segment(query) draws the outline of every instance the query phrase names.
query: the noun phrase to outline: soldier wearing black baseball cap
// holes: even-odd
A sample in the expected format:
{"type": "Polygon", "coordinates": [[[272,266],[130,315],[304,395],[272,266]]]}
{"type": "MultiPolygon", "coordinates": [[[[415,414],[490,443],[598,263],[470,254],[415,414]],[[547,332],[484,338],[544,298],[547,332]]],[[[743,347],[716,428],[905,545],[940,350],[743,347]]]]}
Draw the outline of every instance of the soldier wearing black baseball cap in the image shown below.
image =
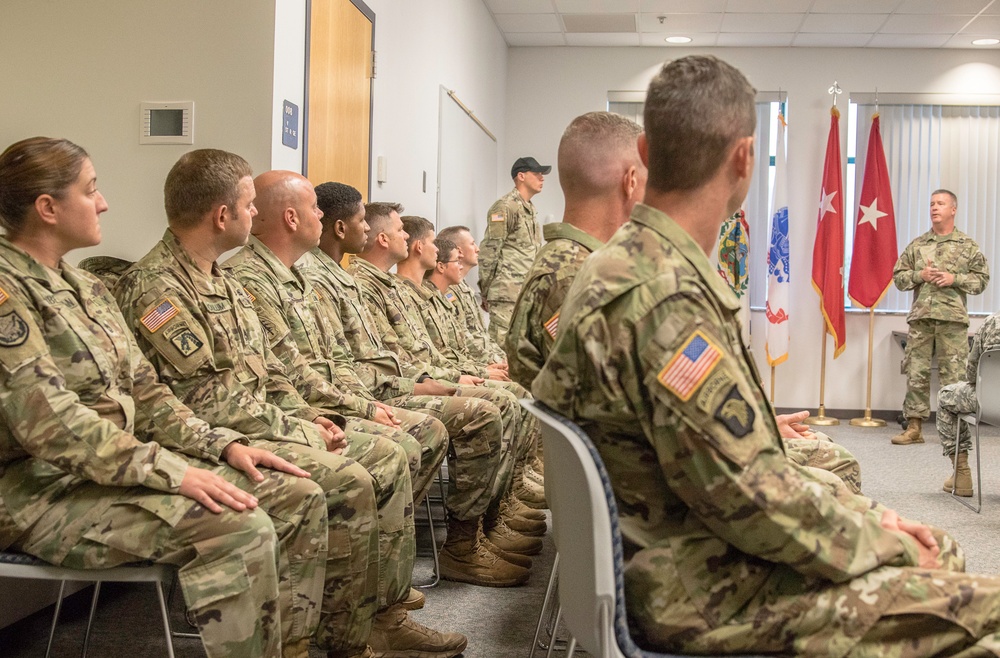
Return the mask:
{"type": "Polygon", "coordinates": [[[549,165],[540,165],[535,158],[529,156],[518,158],[512,166],[511,173],[512,179],[516,179],[519,173],[526,172],[539,173],[545,175],[550,174],[552,167],[549,165]]]}

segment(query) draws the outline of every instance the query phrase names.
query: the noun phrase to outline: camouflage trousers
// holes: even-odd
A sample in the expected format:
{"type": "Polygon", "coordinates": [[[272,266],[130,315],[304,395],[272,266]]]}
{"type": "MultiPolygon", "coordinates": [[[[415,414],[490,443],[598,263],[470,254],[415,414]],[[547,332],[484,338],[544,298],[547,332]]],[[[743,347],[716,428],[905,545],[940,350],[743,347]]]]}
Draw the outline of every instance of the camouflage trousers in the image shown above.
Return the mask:
{"type": "Polygon", "coordinates": [[[419,505],[428,491],[447,453],[449,436],[448,431],[442,422],[433,416],[417,411],[397,407],[392,409],[393,414],[400,423],[399,429],[414,440],[400,442],[400,446],[406,451],[412,486],[414,507],[419,505]]]}
{"type": "Polygon", "coordinates": [[[972,448],[972,444],[969,426],[962,422],[960,436],[956,437],[957,425],[958,418],[962,415],[977,413],[979,408],[974,384],[962,381],[942,387],[938,394],[938,407],[936,419],[936,426],[941,442],[944,456],[950,457],[955,454],[956,438],[959,444],[958,452],[969,452],[972,448]]]}
{"type": "Polygon", "coordinates": [[[398,429],[366,420],[349,418],[345,432],[348,446],[343,455],[353,459],[363,466],[374,478],[376,501],[378,512],[379,562],[379,610],[401,601],[409,592],[415,553],[415,540],[412,487],[406,450],[400,445],[404,443],[420,449],[420,445],[413,437],[398,429]]]}
{"type": "Polygon", "coordinates": [[[191,499],[139,487],[119,488],[84,481],[50,509],[15,545],[19,550],[70,568],[104,568],[141,560],[177,565],[179,583],[187,606],[195,619],[208,658],[281,657],[283,646],[312,636],[318,624],[327,549],[325,501],[321,489],[310,480],[264,469],[265,480],[257,484],[231,467],[188,459],[193,464],[212,471],[259,498],[259,508],[241,513],[227,508],[215,515],[191,499]]]}
{"type": "MultiPolygon", "coordinates": [[[[519,465],[523,463],[530,457],[535,455],[541,442],[541,431],[539,422],[534,415],[525,411],[518,401],[518,406],[522,420],[522,432],[516,450],[517,454],[516,458],[519,465]]],[[[532,400],[533,398],[530,392],[517,382],[511,381],[486,380],[483,385],[496,390],[503,390],[513,395],[515,400],[519,401],[523,399],[532,400]]]]}
{"type": "Polygon", "coordinates": [[[854,494],[861,494],[861,483],[860,466],[853,454],[845,448],[834,442],[825,434],[816,431],[816,439],[783,439],[788,458],[801,466],[806,466],[832,473],[841,479],[854,494]]]}
{"type": "Polygon", "coordinates": [[[494,301],[490,300],[488,303],[490,320],[488,327],[488,334],[497,345],[503,346],[507,332],[508,332],[512,321],[515,304],[513,301],[494,301]]]}
{"type": "Polygon", "coordinates": [[[903,405],[904,417],[926,419],[930,416],[930,373],[932,356],[937,355],[940,385],[944,386],[963,380],[968,353],[967,324],[963,323],[924,319],[911,322],[904,357],[904,367],[907,379],[907,390],[903,405]]]}
{"type": "Polygon", "coordinates": [[[385,401],[392,406],[420,412],[435,417],[443,423],[450,438],[448,449],[449,469],[449,484],[446,504],[449,514],[460,520],[474,520],[484,515],[492,500],[493,489],[500,463],[504,429],[500,410],[490,402],[476,398],[455,396],[404,395],[385,401]]]}

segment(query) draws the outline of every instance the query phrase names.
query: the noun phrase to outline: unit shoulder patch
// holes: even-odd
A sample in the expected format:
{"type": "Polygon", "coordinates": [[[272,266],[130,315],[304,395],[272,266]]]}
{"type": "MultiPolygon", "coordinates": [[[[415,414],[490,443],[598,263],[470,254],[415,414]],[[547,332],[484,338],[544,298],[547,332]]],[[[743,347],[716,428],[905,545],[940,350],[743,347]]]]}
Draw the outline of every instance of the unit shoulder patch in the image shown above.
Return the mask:
{"type": "Polygon", "coordinates": [[[734,384],[719,404],[714,413],[714,418],[724,425],[735,437],[741,438],[747,435],[752,429],[756,416],[753,408],[743,397],[739,392],[738,387],[734,384]]]}
{"type": "Polygon", "coordinates": [[[194,333],[190,328],[183,324],[172,330],[168,337],[170,341],[181,354],[186,357],[191,355],[198,351],[204,344],[194,333]]]}
{"type": "Polygon", "coordinates": [[[722,358],[723,352],[702,330],[695,330],[658,374],[657,378],[660,383],[682,401],[688,401],[709,376],[722,358]]]}
{"type": "Polygon", "coordinates": [[[30,332],[27,324],[16,310],[12,310],[7,313],[0,316],[0,346],[5,347],[16,347],[24,344],[28,337],[30,332]]]}

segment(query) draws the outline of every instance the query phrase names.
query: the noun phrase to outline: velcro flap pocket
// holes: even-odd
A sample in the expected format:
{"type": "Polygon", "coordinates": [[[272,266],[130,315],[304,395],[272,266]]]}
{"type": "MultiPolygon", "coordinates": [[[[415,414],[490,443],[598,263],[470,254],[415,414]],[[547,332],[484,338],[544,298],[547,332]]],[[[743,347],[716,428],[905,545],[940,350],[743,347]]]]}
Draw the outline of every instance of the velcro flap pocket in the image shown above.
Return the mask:
{"type": "Polygon", "coordinates": [[[216,602],[240,595],[250,588],[250,581],[244,558],[240,553],[234,552],[223,557],[194,568],[181,570],[178,575],[187,606],[194,611],[202,610],[216,602]]]}

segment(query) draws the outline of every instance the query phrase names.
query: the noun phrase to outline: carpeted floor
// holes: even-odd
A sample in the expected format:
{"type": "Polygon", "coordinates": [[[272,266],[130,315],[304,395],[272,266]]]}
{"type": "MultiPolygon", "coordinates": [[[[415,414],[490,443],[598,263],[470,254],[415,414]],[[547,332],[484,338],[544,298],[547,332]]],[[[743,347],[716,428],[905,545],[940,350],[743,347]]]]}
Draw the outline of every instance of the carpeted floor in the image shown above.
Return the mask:
{"type": "MultiPolygon", "coordinates": [[[[899,431],[898,426],[876,429],[853,428],[846,423],[823,429],[859,457],[865,494],[895,508],[902,515],[942,527],[952,533],[966,549],[969,571],[1000,574],[1000,458],[1000,429],[985,427],[982,442],[984,487],[983,512],[978,516],[939,490],[949,471],[932,426],[927,430],[927,444],[911,446],[892,446],[888,440],[899,431]]],[[[510,589],[483,588],[445,582],[427,592],[427,607],[413,614],[418,621],[437,628],[459,631],[469,636],[466,658],[525,658],[528,654],[554,553],[551,538],[545,537],[545,551],[536,559],[531,580],[525,587],[510,589]]],[[[155,598],[150,585],[108,585],[103,590],[88,654],[93,657],[158,658],[166,654],[155,598]]],[[[0,657],[25,658],[44,655],[51,607],[0,631],[0,657]]],[[[53,656],[77,656],[81,650],[91,588],[68,598],[54,645],[53,656]]],[[[415,581],[425,581],[430,575],[429,541],[423,529],[415,581]]],[[[196,640],[177,639],[174,645],[178,658],[200,658],[205,654],[196,640]]],[[[181,630],[184,626],[179,595],[174,597],[172,623],[181,630]]],[[[323,653],[313,648],[312,657],[320,658],[323,653]]]]}

